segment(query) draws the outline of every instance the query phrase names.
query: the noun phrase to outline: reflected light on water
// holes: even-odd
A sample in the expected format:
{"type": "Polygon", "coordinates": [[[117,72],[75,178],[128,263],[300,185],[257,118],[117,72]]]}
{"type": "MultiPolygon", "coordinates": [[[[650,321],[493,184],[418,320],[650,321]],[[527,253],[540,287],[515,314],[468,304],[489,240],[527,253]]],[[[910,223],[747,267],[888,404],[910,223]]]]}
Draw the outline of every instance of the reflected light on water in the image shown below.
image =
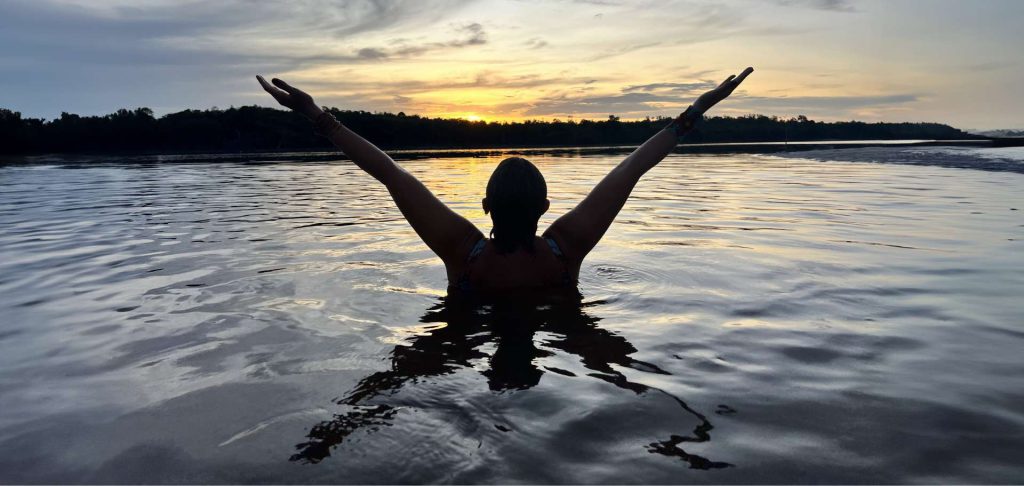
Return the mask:
{"type": "MultiPolygon", "coordinates": [[[[449,300],[443,267],[403,220],[385,190],[347,162],[184,162],[186,155],[154,163],[82,165],[61,162],[0,166],[0,469],[9,482],[591,483],[768,482],[1012,482],[1023,474],[1018,455],[1024,444],[1024,363],[1020,361],[1024,284],[1024,175],[1011,171],[1013,160],[967,150],[916,152],[888,148],[815,151],[806,157],[676,154],[644,177],[618,219],[580,270],[581,302],[560,305],[474,306],[449,300]],[[955,169],[977,159],[987,171],[955,169]],[[850,153],[885,162],[865,164],[850,153]]],[[[433,191],[486,232],[491,226],[480,205],[491,170],[508,154],[490,150],[459,158],[443,154],[401,162],[433,191]]],[[[623,157],[595,152],[534,150],[527,155],[546,176],[552,204],[541,229],[573,206],[623,157]]]]}

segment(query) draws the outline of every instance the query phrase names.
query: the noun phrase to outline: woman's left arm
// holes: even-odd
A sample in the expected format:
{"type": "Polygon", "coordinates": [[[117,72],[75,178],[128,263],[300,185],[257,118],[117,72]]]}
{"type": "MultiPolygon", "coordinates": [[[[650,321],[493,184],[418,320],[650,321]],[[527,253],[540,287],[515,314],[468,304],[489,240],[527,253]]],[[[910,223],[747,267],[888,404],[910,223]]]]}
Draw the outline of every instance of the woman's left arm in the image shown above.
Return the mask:
{"type": "Polygon", "coordinates": [[[682,114],[667,127],[653,136],[635,150],[607,174],[576,207],[556,220],[545,232],[545,236],[554,238],[569,259],[579,265],[585,257],[601,239],[625,203],[639,179],[668,155],[678,143],[678,137],[691,128],[694,121],[713,106],[730,95],[749,74],[753,72],[753,68],[748,67],[739,76],[731,75],[716,88],[702,95],[682,114]]]}

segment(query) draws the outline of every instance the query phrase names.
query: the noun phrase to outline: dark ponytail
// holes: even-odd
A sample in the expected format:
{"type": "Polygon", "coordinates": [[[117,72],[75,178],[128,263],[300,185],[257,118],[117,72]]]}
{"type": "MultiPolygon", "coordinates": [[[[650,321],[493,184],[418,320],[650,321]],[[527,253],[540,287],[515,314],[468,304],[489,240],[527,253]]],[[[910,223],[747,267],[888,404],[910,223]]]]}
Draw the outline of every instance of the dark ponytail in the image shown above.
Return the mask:
{"type": "Polygon", "coordinates": [[[497,166],[488,183],[486,191],[487,204],[493,223],[491,238],[500,253],[506,253],[522,248],[532,252],[539,218],[546,209],[547,199],[546,183],[538,168],[524,158],[512,157],[504,160],[497,166]]]}

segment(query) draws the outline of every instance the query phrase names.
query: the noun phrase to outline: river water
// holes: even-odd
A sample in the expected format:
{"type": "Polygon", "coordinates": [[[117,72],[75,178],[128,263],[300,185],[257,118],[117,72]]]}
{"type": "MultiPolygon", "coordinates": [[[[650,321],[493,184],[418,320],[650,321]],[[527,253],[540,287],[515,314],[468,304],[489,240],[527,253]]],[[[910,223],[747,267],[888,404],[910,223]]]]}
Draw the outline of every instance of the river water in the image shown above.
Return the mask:
{"type": "MultiPolygon", "coordinates": [[[[1020,149],[832,149],[771,155],[672,155],[646,176],[581,272],[582,304],[467,306],[446,299],[444,269],[404,221],[384,190],[347,161],[175,158],[37,159],[0,168],[0,482],[546,483],[1019,482],[1024,475],[1024,181],[1020,149]]],[[[426,157],[401,162],[444,200],[487,232],[490,225],[479,204],[488,176],[505,154],[487,152],[463,157],[426,157]]],[[[527,155],[546,174],[552,205],[541,228],[581,199],[622,155],[562,151],[527,155]]]]}

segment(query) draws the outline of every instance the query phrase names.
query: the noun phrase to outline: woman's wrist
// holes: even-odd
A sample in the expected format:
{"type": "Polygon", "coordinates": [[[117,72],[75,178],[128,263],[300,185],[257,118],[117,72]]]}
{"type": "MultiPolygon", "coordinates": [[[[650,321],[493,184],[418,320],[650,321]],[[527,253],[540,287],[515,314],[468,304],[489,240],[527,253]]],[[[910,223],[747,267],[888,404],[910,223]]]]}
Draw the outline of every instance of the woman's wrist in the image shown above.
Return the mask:
{"type": "Polygon", "coordinates": [[[328,138],[331,134],[342,126],[338,120],[329,112],[320,110],[320,114],[313,119],[314,131],[317,134],[328,138]]]}
{"type": "Polygon", "coordinates": [[[325,112],[319,106],[314,105],[306,107],[301,110],[300,113],[307,118],[312,121],[316,121],[317,118],[325,112]]]}
{"type": "Polygon", "coordinates": [[[701,102],[703,101],[699,99],[692,104],[690,108],[696,113],[694,114],[701,115],[710,109],[710,106],[705,106],[705,103],[701,102]]]}
{"type": "Polygon", "coordinates": [[[674,132],[677,137],[681,137],[687,132],[691,130],[694,126],[702,117],[702,113],[691,105],[665,128],[674,132]]]}

